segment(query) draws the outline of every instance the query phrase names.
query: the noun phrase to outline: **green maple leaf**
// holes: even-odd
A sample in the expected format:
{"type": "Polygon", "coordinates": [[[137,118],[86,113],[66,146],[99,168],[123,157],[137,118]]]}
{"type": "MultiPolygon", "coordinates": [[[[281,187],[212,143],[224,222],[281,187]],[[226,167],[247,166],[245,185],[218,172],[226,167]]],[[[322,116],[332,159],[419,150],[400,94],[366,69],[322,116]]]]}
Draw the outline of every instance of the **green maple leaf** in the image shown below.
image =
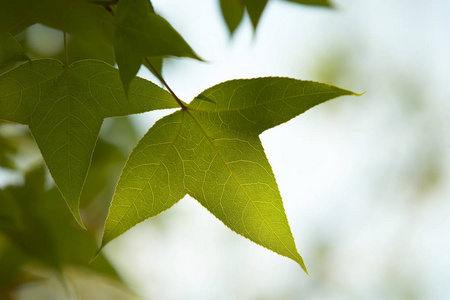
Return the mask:
{"type": "Polygon", "coordinates": [[[116,26],[114,40],[115,57],[120,71],[121,78],[126,90],[130,82],[137,73],[142,63],[144,57],[157,57],[168,56],[187,57],[201,60],[181,36],[165,19],[154,13],[151,3],[147,0],[121,0],[118,5],[115,15],[115,22],[116,26]]]}
{"type": "Polygon", "coordinates": [[[59,60],[43,59],[26,63],[0,76],[0,119],[28,125],[34,138],[55,181],[77,221],[82,225],[79,209],[80,196],[103,119],[115,116],[120,116],[153,110],[177,107],[177,104],[168,93],[151,82],[138,78],[131,83],[127,100],[116,68],[99,61],[91,60],[80,61],[64,67],[59,60]]]}
{"type": "Polygon", "coordinates": [[[285,78],[262,78],[247,80],[234,80],[217,85],[205,91],[198,96],[186,107],[158,121],[141,140],[131,154],[123,170],[115,192],[105,226],[102,247],[135,225],[168,209],[187,194],[191,195],[232,230],[255,242],[295,261],[306,271],[303,261],[297,250],[284,210],[281,197],[272,170],[258,136],[264,131],[287,121],[310,108],[327,100],[344,95],[355,95],[352,92],[324,84],[285,78]]]}

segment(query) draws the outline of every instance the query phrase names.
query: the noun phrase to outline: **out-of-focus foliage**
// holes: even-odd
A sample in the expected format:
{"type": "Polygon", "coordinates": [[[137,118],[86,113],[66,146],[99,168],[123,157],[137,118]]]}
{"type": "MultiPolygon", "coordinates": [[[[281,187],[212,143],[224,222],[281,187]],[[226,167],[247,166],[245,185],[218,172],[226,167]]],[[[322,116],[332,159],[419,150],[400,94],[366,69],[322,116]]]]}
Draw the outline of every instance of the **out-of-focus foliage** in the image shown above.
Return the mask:
{"type": "Polygon", "coordinates": [[[93,233],[79,228],[74,221],[58,190],[54,187],[45,191],[45,169],[41,166],[27,173],[24,185],[10,186],[0,191],[0,198],[2,205],[0,209],[0,232],[8,239],[3,239],[2,244],[4,248],[1,261],[2,265],[0,269],[6,278],[2,277],[2,285],[3,289],[22,283],[19,279],[23,277],[27,279],[26,272],[21,268],[31,263],[37,264],[43,267],[50,268],[61,274],[66,266],[75,266],[88,269],[101,275],[120,281],[116,271],[102,255],[92,263],[89,263],[97,248],[97,243],[93,233]],[[3,270],[10,270],[8,273],[3,270]]]}
{"type": "Polygon", "coordinates": [[[2,109],[0,113],[1,119],[28,125],[37,143],[53,177],[64,198],[78,222],[83,224],[78,210],[81,192],[89,167],[91,158],[101,125],[104,118],[144,112],[151,110],[177,107],[169,93],[150,82],[139,78],[134,81],[127,99],[120,83],[117,69],[102,62],[93,60],[76,62],[69,66],[62,65],[59,61],[52,59],[42,59],[23,64],[11,71],[0,76],[0,105],[2,109]]]}
{"type": "MultiPolygon", "coordinates": [[[[89,278],[96,288],[103,283],[106,289],[111,289],[110,299],[134,299],[109,261],[101,253],[95,261],[91,261],[98,249],[96,235],[102,228],[106,210],[121,168],[125,161],[128,150],[131,146],[130,137],[136,135],[134,126],[130,124],[128,118],[118,118],[109,124],[113,130],[118,122],[121,126],[121,130],[115,132],[114,139],[115,145],[102,139],[98,141],[82,195],[81,207],[89,228],[88,231],[81,229],[74,220],[60,193],[52,183],[49,187],[45,169],[42,163],[25,174],[24,183],[11,185],[0,190],[0,282],[0,299],[14,299],[17,292],[21,293],[24,286],[33,287],[29,283],[33,283],[41,292],[50,288],[60,290],[61,297],[65,297],[63,285],[69,288],[74,285],[78,286],[83,278],[89,278]],[[114,294],[122,295],[118,298],[113,298],[114,294]],[[50,280],[58,280],[50,285],[50,280]],[[122,291],[118,291],[119,286],[122,291]]],[[[79,292],[88,293],[90,299],[98,299],[88,285],[79,292]]],[[[22,135],[10,134],[9,139],[23,139],[22,135]]],[[[11,161],[15,161],[18,154],[10,154],[11,161]]],[[[103,137],[111,137],[107,130],[102,133],[103,137]]],[[[36,294],[33,299],[46,299],[40,298],[36,294]]],[[[21,141],[18,145],[27,145],[21,141]]]]}
{"type": "Polygon", "coordinates": [[[7,33],[0,33],[0,74],[9,69],[13,67],[17,62],[24,61],[28,60],[28,58],[25,54],[20,44],[11,34],[7,33]]]}
{"type": "MultiPolygon", "coordinates": [[[[228,28],[232,35],[236,29],[241,22],[244,15],[244,10],[246,10],[249,16],[254,29],[256,31],[258,25],[262,15],[267,5],[269,0],[220,0],[220,5],[223,17],[228,28]]],[[[326,0],[286,0],[288,1],[300,4],[315,6],[331,7],[330,1],[326,0]]]]}
{"type": "Polygon", "coordinates": [[[14,155],[17,151],[17,141],[15,138],[11,138],[5,135],[5,134],[2,129],[4,129],[1,127],[5,124],[0,122],[0,167],[12,169],[14,168],[14,163],[12,159],[13,153],[14,155]]]}
{"type": "MultiPolygon", "coordinates": [[[[71,40],[68,45],[68,56],[70,62],[82,59],[99,59],[111,64],[118,63],[120,68],[120,74],[126,88],[143,63],[143,57],[147,56],[154,65],[157,71],[161,73],[162,56],[179,56],[200,59],[172,26],[163,18],[155,13],[150,1],[142,0],[132,0],[120,1],[58,0],[41,0],[37,1],[25,0],[4,2],[0,11],[0,34],[9,33],[15,35],[23,31],[28,27],[37,23],[66,32],[71,35],[71,40]]],[[[67,54],[62,54],[61,58],[67,54]]],[[[154,72],[152,67],[150,72],[154,72]]]]}
{"type": "Polygon", "coordinates": [[[116,25],[114,40],[115,55],[119,69],[121,78],[126,91],[131,81],[136,75],[143,62],[143,57],[159,57],[168,56],[187,57],[200,59],[177,31],[164,19],[155,13],[150,2],[146,0],[123,0],[119,2],[115,15],[116,25]]]}

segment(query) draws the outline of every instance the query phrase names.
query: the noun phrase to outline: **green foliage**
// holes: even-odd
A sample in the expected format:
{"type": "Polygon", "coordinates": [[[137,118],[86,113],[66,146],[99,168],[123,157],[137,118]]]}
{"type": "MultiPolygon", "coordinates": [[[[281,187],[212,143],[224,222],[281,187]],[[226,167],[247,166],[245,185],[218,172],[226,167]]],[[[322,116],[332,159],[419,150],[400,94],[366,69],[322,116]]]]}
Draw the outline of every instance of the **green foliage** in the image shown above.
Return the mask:
{"type": "Polygon", "coordinates": [[[285,0],[288,1],[293,2],[295,3],[308,5],[319,6],[330,7],[332,6],[329,0],[285,0]]]}
{"type": "Polygon", "coordinates": [[[2,125],[0,122],[0,167],[11,169],[14,169],[15,165],[12,159],[12,157],[17,151],[17,144],[15,140],[10,138],[9,138],[2,133],[2,125]]]}
{"type": "Polygon", "coordinates": [[[78,210],[81,191],[84,183],[100,128],[104,118],[144,112],[152,110],[176,107],[176,103],[169,94],[152,83],[138,78],[131,84],[127,99],[120,82],[117,69],[98,61],[79,61],[67,67],[56,60],[44,59],[26,63],[11,71],[0,76],[0,105],[2,109],[0,113],[0,119],[28,125],[38,145],[55,182],[66,200],[68,205],[78,222],[83,224],[78,210]]]}
{"type": "Polygon", "coordinates": [[[8,32],[14,35],[21,32],[29,26],[38,23],[67,32],[71,34],[85,38],[95,39],[99,41],[107,40],[112,38],[113,28],[112,16],[102,6],[94,4],[87,0],[18,0],[16,1],[3,1],[0,13],[0,33],[8,32]]]}
{"type": "Polygon", "coordinates": [[[244,3],[242,0],[220,0],[221,8],[224,19],[227,25],[231,35],[233,33],[240,23],[243,17],[245,8],[244,3]]]}
{"type": "Polygon", "coordinates": [[[25,54],[21,46],[14,38],[11,34],[7,33],[0,33],[0,74],[9,69],[13,67],[17,62],[24,61],[28,60],[28,58],[25,54]]]}
{"type": "Polygon", "coordinates": [[[263,131],[287,121],[317,104],[339,96],[354,94],[351,92],[323,84],[284,78],[262,78],[249,80],[236,80],[220,84],[207,90],[194,99],[192,103],[185,108],[161,120],[152,127],[133,151],[123,171],[114,196],[106,223],[102,246],[121,234],[136,224],[169,208],[187,193],[196,199],[227,226],[234,231],[265,247],[294,260],[306,271],[302,258],[297,252],[284,210],[281,197],[271,168],[258,137],[263,131]]]}
{"type": "Polygon", "coordinates": [[[268,0],[245,0],[243,1],[245,5],[245,6],[251,21],[254,28],[256,30],[258,24],[262,14],[268,2],[268,0]]]}
{"type": "Polygon", "coordinates": [[[187,57],[199,59],[192,49],[166,20],[154,13],[153,9],[150,2],[146,0],[123,0],[118,3],[115,19],[116,21],[116,27],[114,39],[115,56],[119,67],[121,78],[126,90],[128,89],[128,85],[135,76],[143,62],[143,57],[155,57],[170,56],[187,57]]]}
{"type": "MultiPolygon", "coordinates": [[[[168,209],[187,194],[193,197],[232,230],[258,244],[294,260],[307,272],[302,258],[296,248],[275,178],[258,136],[264,131],[286,122],[316,105],[340,96],[356,94],[349,91],[325,84],[286,78],[263,78],[225,82],[208,89],[187,104],[178,99],[162,78],[163,59],[168,56],[183,57],[201,60],[179,33],[162,17],[156,14],[150,1],[144,0],[97,1],[79,0],[16,0],[0,4],[0,120],[23,124],[28,126],[56,186],[45,188],[45,167],[34,168],[25,174],[25,183],[12,185],[0,190],[0,263],[0,268],[11,274],[9,278],[0,275],[0,297],[4,286],[27,281],[17,278],[30,261],[35,261],[60,273],[69,265],[81,266],[95,272],[120,280],[112,265],[102,255],[92,264],[87,264],[97,248],[95,230],[105,225],[101,248],[135,225],[168,209]],[[29,60],[17,35],[36,22],[60,30],[68,39],[57,59],[46,58],[29,60]],[[182,108],[158,121],[139,142],[130,155],[114,192],[116,170],[122,167],[129,152],[137,140],[128,120],[116,121],[109,131],[103,133],[107,141],[97,139],[104,119],[168,108],[182,108]],[[146,80],[134,77],[143,63],[166,85],[169,92],[146,80]],[[80,205],[84,210],[90,232],[77,227],[71,215],[83,227],[80,205]],[[110,198],[113,197],[106,223],[102,224],[110,198]],[[4,258],[13,253],[11,261],[4,258]],[[132,145],[123,142],[130,139],[132,145]]],[[[232,34],[241,21],[246,9],[255,30],[268,2],[251,0],[221,0],[222,13],[232,34]]],[[[12,169],[20,173],[13,159],[18,151],[18,143],[0,130],[0,167],[12,169]]],[[[307,5],[330,6],[327,0],[291,1],[307,5]]]]}
{"type": "Polygon", "coordinates": [[[75,225],[70,213],[62,200],[59,192],[54,188],[46,191],[44,187],[45,179],[45,170],[42,166],[27,173],[24,185],[18,186],[12,186],[0,191],[0,199],[4,205],[0,206],[0,229],[9,239],[20,254],[19,258],[23,264],[30,260],[35,260],[59,272],[65,267],[71,265],[86,268],[114,279],[120,280],[115,270],[103,256],[90,264],[90,259],[96,251],[97,243],[91,232],[83,230],[75,225]]]}

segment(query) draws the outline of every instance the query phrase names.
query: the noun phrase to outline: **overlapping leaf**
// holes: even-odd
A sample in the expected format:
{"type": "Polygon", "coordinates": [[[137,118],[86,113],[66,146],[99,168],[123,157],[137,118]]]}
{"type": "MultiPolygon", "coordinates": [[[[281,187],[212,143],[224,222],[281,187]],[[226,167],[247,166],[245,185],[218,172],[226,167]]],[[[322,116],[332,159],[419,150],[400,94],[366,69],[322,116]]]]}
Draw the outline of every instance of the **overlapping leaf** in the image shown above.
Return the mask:
{"type": "Polygon", "coordinates": [[[164,19],[155,13],[149,0],[121,0],[118,5],[115,17],[116,27],[114,39],[114,44],[116,59],[120,72],[121,78],[126,89],[138,71],[142,63],[144,57],[157,57],[168,56],[187,57],[196,59],[200,59],[177,31],[164,19]]]}
{"type": "Polygon", "coordinates": [[[113,18],[102,6],[93,4],[86,0],[16,0],[14,1],[5,1],[2,5],[0,12],[0,32],[8,32],[14,34],[20,33],[27,27],[36,23],[40,23],[50,27],[62,30],[74,35],[83,36],[97,39],[97,42],[108,40],[112,40],[113,27],[112,22],[113,18]]]}
{"type": "Polygon", "coordinates": [[[223,83],[213,87],[200,94],[187,108],[166,117],[156,123],[141,140],[130,156],[118,183],[105,226],[102,247],[115,238],[136,224],[169,208],[187,194],[191,195],[232,230],[255,242],[295,261],[306,271],[303,261],[297,250],[284,210],[281,197],[270,165],[266,157],[258,135],[264,131],[287,121],[310,108],[327,100],[344,95],[355,95],[352,92],[324,84],[285,78],[263,78],[248,80],[236,80],[223,83]]]}
{"type": "Polygon", "coordinates": [[[80,195],[90,163],[93,151],[103,119],[108,117],[119,116],[153,110],[177,107],[176,103],[168,93],[151,82],[138,78],[131,83],[127,99],[120,81],[117,69],[100,61],[89,60],[77,62],[67,67],[62,65],[58,60],[44,59],[26,63],[0,76],[0,119],[28,125],[37,143],[54,180],[78,222],[82,224],[78,209],[80,195]]]}
{"type": "Polygon", "coordinates": [[[3,125],[0,121],[0,167],[6,168],[13,169],[15,165],[12,159],[12,155],[16,153],[17,151],[17,142],[13,139],[9,137],[4,135],[2,132],[2,125],[3,125]]]}
{"type": "MultiPolygon", "coordinates": [[[[45,169],[41,167],[27,173],[24,186],[10,186],[0,192],[0,200],[8,205],[0,205],[0,233],[4,234],[12,243],[12,247],[16,253],[20,255],[20,260],[13,261],[11,268],[18,264],[25,264],[36,260],[55,270],[62,272],[64,266],[70,265],[83,267],[118,280],[118,275],[112,266],[103,256],[90,265],[91,258],[96,249],[96,240],[93,234],[76,226],[70,213],[62,200],[59,192],[54,188],[47,191],[44,189],[45,175],[45,169]]],[[[16,257],[11,255],[10,259],[16,257]]]]}
{"type": "MultiPolygon", "coordinates": [[[[252,24],[255,31],[259,23],[261,17],[267,5],[268,0],[220,0],[222,14],[229,30],[231,35],[240,23],[243,17],[244,9],[246,9],[252,23],[252,24]]],[[[285,0],[291,2],[308,5],[319,6],[331,7],[329,0],[285,0]]]]}
{"type": "Polygon", "coordinates": [[[28,60],[28,58],[25,54],[20,44],[15,40],[13,36],[8,33],[0,33],[0,74],[9,69],[15,66],[15,63],[28,60]]]}
{"type": "Polygon", "coordinates": [[[154,13],[150,0],[121,0],[115,10],[115,5],[118,1],[61,0],[60,0],[19,0],[6,2],[0,11],[0,33],[19,33],[29,26],[38,23],[67,32],[73,36],[69,44],[69,55],[70,61],[89,58],[101,59],[109,63],[112,63],[110,53],[113,47],[123,83],[127,87],[136,74],[143,61],[143,57],[148,56],[160,74],[161,72],[162,57],[169,56],[199,58],[177,31],[163,18],[154,13]],[[109,7],[114,4],[114,10],[109,7]]]}

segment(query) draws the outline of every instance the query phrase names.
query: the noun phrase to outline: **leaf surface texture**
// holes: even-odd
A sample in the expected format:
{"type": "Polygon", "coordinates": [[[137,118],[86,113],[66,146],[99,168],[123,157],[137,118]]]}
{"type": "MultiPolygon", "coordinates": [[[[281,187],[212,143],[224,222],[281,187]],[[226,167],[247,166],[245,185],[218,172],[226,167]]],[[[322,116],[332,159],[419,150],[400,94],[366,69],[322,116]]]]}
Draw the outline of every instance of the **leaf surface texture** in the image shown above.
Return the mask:
{"type": "Polygon", "coordinates": [[[234,80],[220,84],[209,89],[197,96],[187,108],[176,112],[158,121],[147,133],[132,152],[119,180],[106,222],[102,245],[103,246],[136,224],[169,208],[187,194],[192,196],[233,231],[277,253],[290,258],[297,262],[306,271],[303,260],[296,248],[284,209],[281,196],[272,170],[258,136],[264,131],[287,121],[316,105],[336,97],[355,93],[335,87],[318,83],[285,78],[261,78],[249,80],[234,80]]]}
{"type": "Polygon", "coordinates": [[[168,93],[151,82],[138,78],[132,82],[127,99],[119,78],[118,70],[103,62],[91,60],[79,61],[65,68],[58,60],[42,59],[26,63],[0,76],[0,119],[28,125],[37,143],[54,180],[78,222],[82,224],[78,209],[80,196],[103,119],[109,117],[125,115],[153,110],[177,107],[176,103],[168,93]]]}

